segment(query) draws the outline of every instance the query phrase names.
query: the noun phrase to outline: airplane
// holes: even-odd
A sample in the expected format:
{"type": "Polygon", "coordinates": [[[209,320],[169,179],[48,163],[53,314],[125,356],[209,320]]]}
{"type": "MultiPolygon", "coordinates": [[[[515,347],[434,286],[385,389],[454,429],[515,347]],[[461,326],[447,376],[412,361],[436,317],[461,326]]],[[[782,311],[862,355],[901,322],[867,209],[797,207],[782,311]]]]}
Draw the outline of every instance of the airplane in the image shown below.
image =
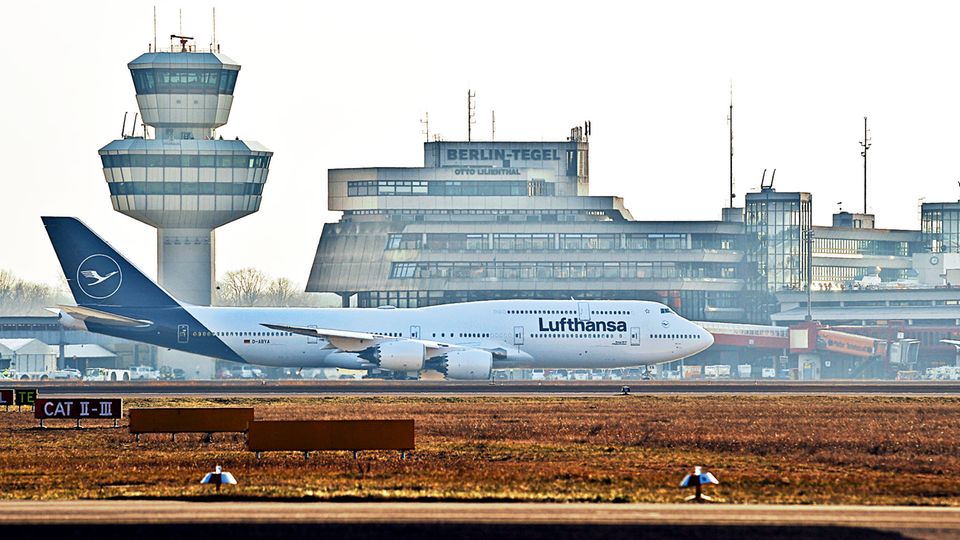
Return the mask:
{"type": "Polygon", "coordinates": [[[416,308],[279,308],[195,306],[179,301],[150,279],[78,219],[70,217],[42,217],[77,306],[57,306],[64,326],[220,359],[264,366],[298,368],[330,367],[410,373],[434,370],[453,380],[489,380],[493,369],[510,368],[553,369],[586,369],[632,367],[674,361],[700,352],[713,345],[713,335],[661,303],[649,301],[511,300],[481,301],[416,308]]]}

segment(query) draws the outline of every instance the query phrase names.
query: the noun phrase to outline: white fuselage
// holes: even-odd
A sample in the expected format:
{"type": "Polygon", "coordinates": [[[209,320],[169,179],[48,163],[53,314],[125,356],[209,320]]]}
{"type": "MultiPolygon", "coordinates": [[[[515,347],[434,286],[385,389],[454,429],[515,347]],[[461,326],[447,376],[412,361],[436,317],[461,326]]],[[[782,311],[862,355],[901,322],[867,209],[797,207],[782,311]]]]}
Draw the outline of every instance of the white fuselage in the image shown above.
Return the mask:
{"type": "MultiPolygon", "coordinates": [[[[325,339],[272,330],[262,325],[267,324],[373,333],[382,335],[384,341],[411,339],[426,340],[495,352],[493,368],[609,368],[645,365],[675,360],[698,353],[713,344],[713,338],[708,332],[659,303],[642,301],[609,301],[497,300],[406,309],[227,308],[190,306],[185,308],[209,331],[190,329],[189,340],[218,339],[248,363],[269,366],[296,367],[363,367],[368,364],[356,354],[339,351],[325,339]]],[[[189,343],[182,343],[180,349],[189,350],[189,343]]]]}

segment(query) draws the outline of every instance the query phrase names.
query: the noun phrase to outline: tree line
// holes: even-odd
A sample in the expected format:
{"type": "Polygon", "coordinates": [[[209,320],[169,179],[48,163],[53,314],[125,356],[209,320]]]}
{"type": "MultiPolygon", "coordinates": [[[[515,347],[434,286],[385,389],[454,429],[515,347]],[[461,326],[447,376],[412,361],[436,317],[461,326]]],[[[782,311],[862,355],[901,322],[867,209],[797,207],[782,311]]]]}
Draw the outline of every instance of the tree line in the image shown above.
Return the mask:
{"type": "MultiPolygon", "coordinates": [[[[254,268],[245,268],[238,270],[226,272],[218,282],[214,297],[214,305],[225,306],[296,307],[317,307],[330,302],[323,299],[324,295],[307,293],[301,287],[285,277],[273,278],[254,268]]],[[[0,269],[0,316],[42,316],[51,314],[45,308],[55,307],[59,304],[75,304],[66,281],[63,277],[57,286],[28,281],[18,277],[8,270],[0,269]]]]}

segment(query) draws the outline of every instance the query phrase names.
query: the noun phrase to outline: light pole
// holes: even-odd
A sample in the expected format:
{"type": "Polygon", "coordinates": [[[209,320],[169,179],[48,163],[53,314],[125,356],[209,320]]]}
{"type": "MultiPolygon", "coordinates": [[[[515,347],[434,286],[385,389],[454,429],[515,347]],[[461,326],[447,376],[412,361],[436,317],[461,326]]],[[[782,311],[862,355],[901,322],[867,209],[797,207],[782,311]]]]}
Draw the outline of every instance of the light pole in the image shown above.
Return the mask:
{"type": "Polygon", "coordinates": [[[806,245],[806,275],[807,305],[807,313],[805,319],[808,322],[812,321],[812,249],[814,233],[812,229],[807,229],[804,233],[806,245]]]}

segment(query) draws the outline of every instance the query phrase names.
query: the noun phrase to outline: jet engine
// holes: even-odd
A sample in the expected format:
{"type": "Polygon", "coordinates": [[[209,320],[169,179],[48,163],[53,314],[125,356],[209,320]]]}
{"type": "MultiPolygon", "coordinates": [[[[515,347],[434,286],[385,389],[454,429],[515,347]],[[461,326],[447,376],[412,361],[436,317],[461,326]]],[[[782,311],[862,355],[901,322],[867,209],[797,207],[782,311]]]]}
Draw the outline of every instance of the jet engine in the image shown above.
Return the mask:
{"type": "Polygon", "coordinates": [[[380,368],[393,371],[418,371],[423,369],[426,351],[424,344],[413,341],[400,340],[396,341],[389,341],[381,343],[376,346],[376,356],[380,368]]]}
{"type": "Polygon", "coordinates": [[[489,378],[492,370],[493,356],[489,351],[475,350],[457,350],[446,353],[442,371],[447,379],[468,380],[484,380],[489,378]]]}

